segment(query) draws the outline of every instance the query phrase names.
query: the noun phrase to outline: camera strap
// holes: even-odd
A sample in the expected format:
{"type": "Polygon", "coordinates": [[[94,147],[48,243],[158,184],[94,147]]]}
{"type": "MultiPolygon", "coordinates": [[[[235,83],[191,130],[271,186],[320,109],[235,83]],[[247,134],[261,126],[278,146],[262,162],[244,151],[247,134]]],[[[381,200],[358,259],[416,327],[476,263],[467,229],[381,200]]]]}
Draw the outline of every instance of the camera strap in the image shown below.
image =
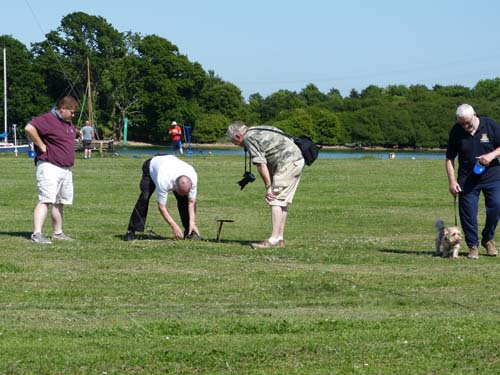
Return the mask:
{"type": "Polygon", "coordinates": [[[266,128],[252,127],[253,128],[248,128],[248,130],[246,131],[256,130],[273,132],[284,136],[292,140],[293,140],[294,137],[291,135],[284,132],[283,131],[270,128],[266,128]]]}
{"type": "Polygon", "coordinates": [[[247,161],[247,157],[248,151],[245,146],[244,150],[245,156],[245,173],[249,172],[250,174],[251,172],[251,167],[252,163],[251,162],[251,158],[249,154],[248,157],[248,163],[247,161]],[[248,171],[247,169],[248,167],[248,171]]]}

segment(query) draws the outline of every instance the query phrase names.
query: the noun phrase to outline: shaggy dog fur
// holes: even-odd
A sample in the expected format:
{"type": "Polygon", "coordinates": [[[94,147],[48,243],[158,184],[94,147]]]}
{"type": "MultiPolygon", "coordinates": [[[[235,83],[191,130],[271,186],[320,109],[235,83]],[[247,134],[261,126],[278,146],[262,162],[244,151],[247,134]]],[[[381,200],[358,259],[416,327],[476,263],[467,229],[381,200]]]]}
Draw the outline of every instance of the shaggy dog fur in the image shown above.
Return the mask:
{"type": "Polygon", "coordinates": [[[437,230],[436,240],[435,241],[435,255],[442,255],[442,257],[448,257],[451,255],[453,259],[457,259],[459,254],[461,238],[461,232],[459,228],[455,226],[449,227],[445,227],[443,221],[438,219],[434,224],[434,226],[437,230]]]}

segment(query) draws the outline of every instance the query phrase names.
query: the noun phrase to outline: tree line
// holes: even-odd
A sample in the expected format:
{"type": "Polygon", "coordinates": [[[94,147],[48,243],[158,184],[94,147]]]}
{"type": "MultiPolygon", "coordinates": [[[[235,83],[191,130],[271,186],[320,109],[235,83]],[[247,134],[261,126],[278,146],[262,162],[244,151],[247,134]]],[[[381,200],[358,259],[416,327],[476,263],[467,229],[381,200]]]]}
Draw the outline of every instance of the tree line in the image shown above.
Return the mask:
{"type": "MultiPolygon", "coordinates": [[[[446,146],[456,107],[465,102],[472,104],[478,113],[500,120],[500,78],[480,80],[473,88],[456,85],[427,87],[423,85],[392,85],[385,87],[371,85],[359,92],[353,89],[347,98],[334,88],[324,94],[313,83],[298,91],[280,90],[264,97],[258,93],[252,94],[246,102],[239,87],[218,77],[212,70],[205,71],[200,63],[192,61],[167,39],[154,35],[118,31],[102,17],[76,12],[63,17],[59,27],[45,35],[45,40],[33,43],[29,49],[19,41],[8,35],[0,35],[0,47],[6,47],[8,66],[8,122],[24,125],[33,117],[48,110],[63,95],[73,95],[80,101],[83,113],[74,120],[78,125],[88,118],[86,98],[92,98],[94,124],[100,138],[122,139],[124,118],[129,118],[128,139],[154,143],[168,142],[168,128],[172,120],[192,127],[194,141],[205,143],[223,141],[228,124],[234,121],[241,121],[249,125],[262,124],[274,125],[293,135],[307,135],[322,145],[339,145],[426,148],[438,148],[446,146]],[[90,70],[91,92],[87,92],[88,69],[90,70]]],[[[3,87],[3,70],[0,79],[3,87]]],[[[3,119],[3,105],[0,112],[3,119]]]]}

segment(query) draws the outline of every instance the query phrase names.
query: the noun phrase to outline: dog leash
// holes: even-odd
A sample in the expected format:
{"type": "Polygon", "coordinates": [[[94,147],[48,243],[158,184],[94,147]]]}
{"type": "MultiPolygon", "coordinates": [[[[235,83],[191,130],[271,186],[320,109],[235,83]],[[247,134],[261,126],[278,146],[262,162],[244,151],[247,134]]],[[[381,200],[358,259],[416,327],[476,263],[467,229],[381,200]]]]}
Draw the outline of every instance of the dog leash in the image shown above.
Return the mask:
{"type": "Polygon", "coordinates": [[[455,226],[458,226],[457,219],[457,195],[454,195],[454,210],[455,222],[455,226]]]}

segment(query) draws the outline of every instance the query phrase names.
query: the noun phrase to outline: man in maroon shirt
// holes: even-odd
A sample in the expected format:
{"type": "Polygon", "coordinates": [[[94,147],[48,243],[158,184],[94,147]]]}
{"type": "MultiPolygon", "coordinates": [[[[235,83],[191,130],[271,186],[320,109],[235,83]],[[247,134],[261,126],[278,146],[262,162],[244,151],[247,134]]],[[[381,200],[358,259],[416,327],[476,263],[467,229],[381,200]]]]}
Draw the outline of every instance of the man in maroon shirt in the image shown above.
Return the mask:
{"type": "Polygon", "coordinates": [[[62,229],[63,219],[63,205],[71,205],[73,200],[73,187],[71,167],[74,163],[74,145],[77,132],[71,121],[78,106],[77,100],[70,96],[64,96],[50,112],[34,118],[25,128],[26,133],[35,145],[37,155],[35,161],[36,166],[35,170],[38,190],[38,202],[34,210],[34,230],[31,238],[32,242],[48,244],[52,243],[50,239],[46,238],[42,232],[42,228],[48,213],[49,207],[52,206],[51,215],[53,226],[53,240],[72,240],[69,236],[65,235],[62,229]]]}

